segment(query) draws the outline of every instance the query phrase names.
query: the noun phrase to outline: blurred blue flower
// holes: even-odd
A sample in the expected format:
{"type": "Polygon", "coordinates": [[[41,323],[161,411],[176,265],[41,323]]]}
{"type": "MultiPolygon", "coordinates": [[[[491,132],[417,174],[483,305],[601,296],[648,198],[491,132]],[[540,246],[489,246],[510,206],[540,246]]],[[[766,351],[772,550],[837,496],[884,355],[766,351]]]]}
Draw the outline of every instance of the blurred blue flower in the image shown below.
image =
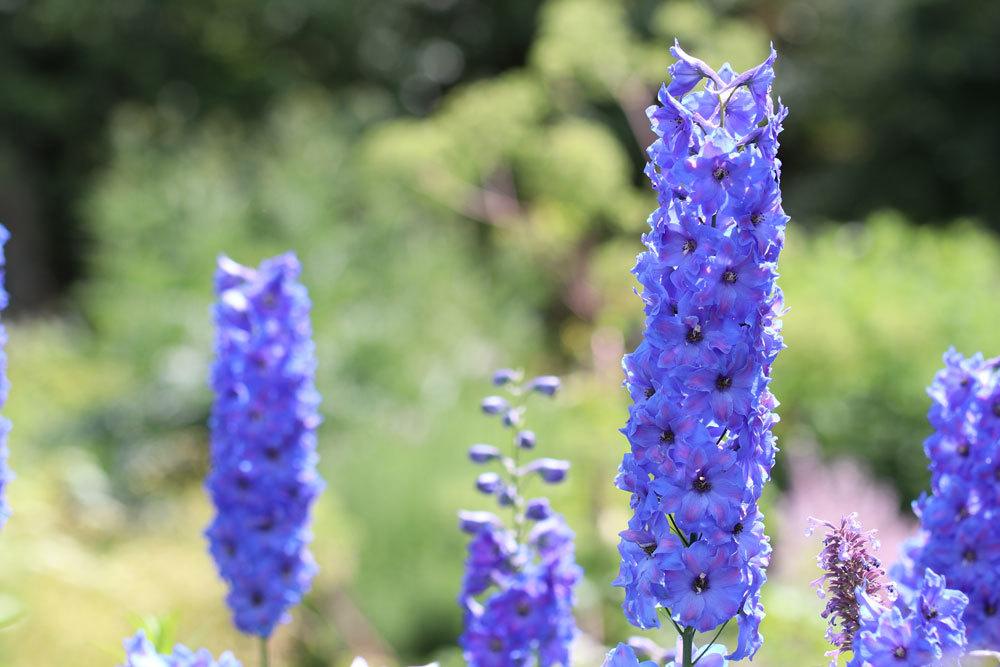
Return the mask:
{"type": "MultiPolygon", "coordinates": [[[[521,485],[524,476],[535,473],[548,483],[563,481],[570,465],[565,461],[544,457],[520,466],[521,453],[535,444],[535,433],[521,429],[511,434],[510,454],[506,456],[488,445],[474,445],[469,456],[477,463],[499,462],[503,476],[495,471],[479,474],[476,484],[480,491],[494,495],[500,506],[513,508],[513,526],[509,528],[495,515],[488,512],[460,512],[460,528],[473,536],[468,545],[463,582],[458,599],[465,620],[460,642],[467,663],[473,667],[508,667],[516,665],[550,667],[569,667],[569,646],[577,632],[573,615],[574,589],[582,574],[575,562],[573,533],[545,498],[523,499],[521,485]]],[[[525,400],[534,392],[552,395],[559,381],[548,376],[520,385],[520,375],[500,371],[493,376],[505,379],[494,384],[505,387],[511,397],[490,396],[481,403],[486,414],[504,413],[503,426],[511,426],[525,419],[525,400]]]]}
{"type": "Polygon", "coordinates": [[[211,377],[215,396],[210,425],[212,437],[211,468],[206,485],[217,512],[206,533],[219,572],[229,586],[227,601],[233,613],[235,625],[246,633],[267,638],[309,589],[317,567],[309,552],[311,507],[324,486],[316,471],[316,430],[320,422],[318,407],[320,399],[314,385],[315,362],[309,315],[310,303],[305,289],[298,281],[300,266],[294,255],[288,254],[264,261],[256,271],[221,257],[216,277],[216,360],[211,377]]]}
{"type": "MultiPolygon", "coordinates": [[[[11,422],[0,414],[0,530],[4,527],[10,514],[10,508],[6,499],[6,489],[8,484],[14,477],[8,465],[9,452],[8,443],[8,435],[11,429],[11,422]]],[[[0,410],[5,405],[9,392],[9,383],[7,375],[7,358],[5,349],[8,340],[5,327],[0,321],[0,410]]],[[[4,247],[10,236],[6,228],[0,223],[0,313],[8,306],[9,296],[5,289],[5,256],[4,247]]]]}
{"type": "MultiPolygon", "coordinates": [[[[932,400],[927,418],[936,431],[923,443],[931,474],[931,492],[913,503],[913,507],[921,522],[921,531],[906,545],[904,557],[892,572],[899,582],[902,595],[912,597],[915,591],[926,584],[925,572],[930,569],[944,577],[948,586],[962,591],[970,599],[963,618],[970,649],[1000,649],[1000,482],[1000,358],[985,359],[981,353],[967,358],[950,348],[944,355],[944,368],[938,372],[927,392],[932,400]]],[[[955,629],[937,626],[942,639],[955,634],[955,629]]]]}
{"type": "Polygon", "coordinates": [[[241,667],[241,663],[229,652],[224,653],[217,661],[207,650],[203,649],[192,651],[181,645],[176,646],[171,655],[160,655],[142,630],[138,633],[124,642],[126,654],[126,663],[121,667],[241,667]]]}

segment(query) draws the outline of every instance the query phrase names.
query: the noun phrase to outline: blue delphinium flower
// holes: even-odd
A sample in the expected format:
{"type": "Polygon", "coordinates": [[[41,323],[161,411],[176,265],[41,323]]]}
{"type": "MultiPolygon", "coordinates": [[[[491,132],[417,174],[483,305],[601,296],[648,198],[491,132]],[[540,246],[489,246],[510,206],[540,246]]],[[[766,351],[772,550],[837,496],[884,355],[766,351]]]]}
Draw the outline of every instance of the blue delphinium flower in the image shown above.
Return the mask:
{"type": "Polygon", "coordinates": [[[928,391],[932,401],[928,417],[935,431],[924,443],[931,474],[931,492],[914,502],[914,509],[921,522],[921,531],[904,547],[904,560],[892,571],[905,593],[921,585],[921,576],[928,568],[946,577],[948,585],[964,592],[970,600],[964,616],[970,648],[1000,650],[1000,358],[986,359],[980,354],[966,358],[951,348],[944,356],[945,367],[936,376],[928,391]]]}
{"type": "Polygon", "coordinates": [[[657,140],[649,147],[646,172],[659,199],[633,273],[641,284],[646,318],[644,340],[623,362],[627,388],[633,401],[624,430],[632,449],[624,458],[616,484],[632,494],[632,516],[620,542],[621,568],[616,584],[625,588],[624,611],[629,621],[640,628],[659,627],[658,608],[665,609],[688,643],[693,642],[695,631],[708,632],[736,617],[739,633],[732,659],[751,658],[762,645],[760,591],[771,551],[757,504],[772,467],[776,449],[772,432],[777,402],[768,389],[772,363],[783,346],[779,323],[784,307],[775,269],[788,217],[782,212],[777,137],[787,110],[771,101],[774,50],[763,63],[739,75],[726,64],[718,72],[674,45],[669,84],[659,90],[659,104],[647,110],[657,140]]]}
{"type": "Polygon", "coordinates": [[[241,667],[241,663],[229,652],[223,653],[217,661],[207,650],[203,649],[192,651],[181,645],[176,646],[170,655],[160,655],[144,633],[140,631],[134,636],[124,641],[126,661],[122,667],[241,667]]]}
{"type": "Polygon", "coordinates": [[[486,415],[497,416],[511,433],[510,454],[504,455],[493,445],[475,444],[469,450],[470,461],[479,464],[499,463],[500,473],[491,471],[480,474],[475,483],[479,492],[494,496],[500,507],[511,507],[512,525],[508,527],[492,512],[460,512],[460,527],[470,535],[465,573],[458,599],[464,613],[464,630],[460,640],[467,663],[473,667],[509,667],[521,665],[569,666],[569,646],[577,632],[573,614],[574,588],[582,573],[575,562],[573,534],[561,516],[553,511],[546,498],[524,499],[524,485],[533,477],[548,485],[564,481],[569,469],[569,462],[545,457],[522,464],[521,453],[536,446],[536,434],[524,429],[527,397],[533,393],[553,396],[559,388],[559,379],[548,375],[524,382],[521,373],[504,368],[494,374],[494,384],[507,390],[508,397],[490,396],[481,403],[486,415]]]}
{"type": "Polygon", "coordinates": [[[309,552],[311,507],[324,486],[316,471],[316,429],[320,422],[318,407],[320,399],[314,385],[315,362],[309,314],[310,304],[305,287],[298,282],[300,266],[294,255],[286,254],[264,261],[256,271],[221,257],[216,276],[216,358],[211,381],[216,396],[211,417],[211,469],[206,486],[218,512],[206,532],[220,575],[230,587],[227,599],[237,627],[244,633],[267,638],[307,591],[318,568],[309,552]]]}
{"type": "MultiPolygon", "coordinates": [[[[13,475],[8,466],[9,451],[7,441],[11,426],[11,422],[0,414],[0,529],[4,526],[10,514],[10,508],[6,500],[6,488],[13,475]]],[[[1,321],[0,324],[0,410],[5,405],[9,391],[9,382],[7,376],[7,359],[5,350],[7,341],[7,333],[1,321]]],[[[4,247],[9,238],[9,231],[0,223],[0,313],[7,307],[9,298],[5,288],[5,258],[4,247]]]]}
{"type": "Polygon", "coordinates": [[[814,520],[812,528],[825,525],[826,532],[818,563],[823,573],[813,584],[826,603],[822,616],[828,621],[827,638],[835,648],[826,655],[832,657],[831,667],[836,667],[840,654],[853,653],[847,667],[920,667],[958,659],[966,652],[966,636],[962,616],[969,599],[960,591],[946,588],[945,578],[927,568],[913,588],[898,592],[885,574],[876,553],[878,546],[874,531],[864,531],[854,514],[842,519],[840,526],[814,520]]]}
{"type": "MultiPolygon", "coordinates": [[[[627,643],[621,643],[606,655],[603,667],[672,667],[684,667],[684,641],[679,637],[674,649],[664,649],[647,638],[641,637],[631,637],[627,643]]],[[[728,663],[725,656],[727,651],[723,645],[713,644],[702,647],[696,647],[692,645],[689,649],[689,662],[695,661],[703,667],[727,667],[728,663]]]]}

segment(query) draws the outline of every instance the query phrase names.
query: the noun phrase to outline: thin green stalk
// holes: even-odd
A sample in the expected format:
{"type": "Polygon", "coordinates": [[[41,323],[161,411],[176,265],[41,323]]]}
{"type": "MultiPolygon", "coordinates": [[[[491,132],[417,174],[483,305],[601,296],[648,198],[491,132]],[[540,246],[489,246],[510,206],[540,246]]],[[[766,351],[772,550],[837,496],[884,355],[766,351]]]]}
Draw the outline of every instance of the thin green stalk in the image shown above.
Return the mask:
{"type": "Polygon", "coordinates": [[[693,652],[694,646],[695,628],[685,628],[681,635],[682,639],[682,661],[681,663],[682,667],[694,667],[693,652]]]}
{"type": "Polygon", "coordinates": [[[261,637],[259,643],[259,653],[260,657],[259,662],[260,667],[269,667],[270,663],[268,649],[268,638],[264,637],[261,637]]]}
{"type": "Polygon", "coordinates": [[[695,665],[706,653],[719,637],[732,618],[726,620],[726,622],[722,624],[710,642],[709,641],[694,660],[695,665]]]}

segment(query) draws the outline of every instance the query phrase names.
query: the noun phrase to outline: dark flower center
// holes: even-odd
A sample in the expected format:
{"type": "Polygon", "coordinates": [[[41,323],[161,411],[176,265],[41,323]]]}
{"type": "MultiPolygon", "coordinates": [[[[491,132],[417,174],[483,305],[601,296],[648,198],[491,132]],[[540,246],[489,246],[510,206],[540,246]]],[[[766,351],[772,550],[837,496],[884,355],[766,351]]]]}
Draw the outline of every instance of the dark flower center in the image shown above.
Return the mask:
{"type": "Polygon", "coordinates": [[[268,460],[273,461],[277,460],[280,455],[280,450],[276,447],[267,447],[264,451],[265,456],[268,460]]]}
{"type": "Polygon", "coordinates": [[[522,617],[528,616],[531,610],[531,608],[527,601],[522,600],[518,604],[516,608],[517,614],[522,617]]]}
{"type": "Polygon", "coordinates": [[[712,175],[715,180],[720,182],[725,179],[728,175],[728,171],[722,166],[718,166],[713,170],[712,175]]]}
{"type": "Polygon", "coordinates": [[[742,533],[744,529],[743,522],[737,522],[733,528],[732,533],[734,536],[742,533]]]}
{"type": "Polygon", "coordinates": [[[646,388],[645,392],[645,396],[647,399],[652,398],[656,391],[654,387],[651,386],[646,388]]]}
{"type": "Polygon", "coordinates": [[[712,489],[711,483],[705,473],[699,470],[692,484],[694,490],[700,493],[704,493],[712,489]]]}
{"type": "Polygon", "coordinates": [[[738,274],[733,269],[727,269],[722,275],[722,279],[724,283],[732,284],[736,282],[738,278],[738,274]]]}
{"type": "Polygon", "coordinates": [[[259,591],[253,591],[251,594],[251,602],[253,606],[259,606],[263,603],[264,599],[263,594],[259,591]]]}
{"type": "Polygon", "coordinates": [[[661,432],[660,441],[667,444],[672,444],[675,440],[675,435],[672,429],[668,428],[661,432]]]}
{"type": "Polygon", "coordinates": [[[984,611],[985,615],[990,616],[994,616],[997,611],[997,605],[990,601],[987,601],[984,605],[984,611]]]}
{"type": "Polygon", "coordinates": [[[693,239],[686,239],[682,245],[682,251],[684,254],[688,254],[694,251],[697,247],[697,242],[693,239]]]}
{"type": "Polygon", "coordinates": [[[498,638],[491,638],[489,645],[490,650],[495,653],[499,653],[503,648],[503,642],[498,638]]]}
{"type": "Polygon", "coordinates": [[[724,391],[729,389],[732,385],[732,380],[729,376],[719,375],[716,381],[716,388],[720,391],[724,391]]]}
{"type": "Polygon", "coordinates": [[[701,342],[703,340],[704,336],[700,325],[696,325],[693,327],[689,328],[685,338],[687,342],[692,344],[701,342]]]}
{"type": "Polygon", "coordinates": [[[897,646],[893,652],[893,656],[899,659],[905,659],[907,655],[907,651],[905,647],[901,646],[897,646]]]}
{"type": "Polygon", "coordinates": [[[959,456],[964,457],[968,457],[970,450],[968,443],[963,442],[958,445],[959,446],[955,449],[959,456]]]}
{"type": "Polygon", "coordinates": [[[755,226],[764,220],[764,215],[758,212],[759,213],[753,213],[750,217],[750,222],[755,226]]]}
{"type": "Polygon", "coordinates": [[[971,548],[966,548],[962,555],[963,561],[967,563],[972,563],[977,561],[977,553],[971,548]]]}
{"type": "Polygon", "coordinates": [[[700,594],[708,589],[709,585],[707,577],[705,573],[700,573],[692,582],[692,590],[696,593],[700,594]]]}
{"type": "Polygon", "coordinates": [[[657,546],[655,543],[646,543],[640,545],[643,550],[649,555],[652,556],[656,550],[657,546]]]}
{"type": "Polygon", "coordinates": [[[1000,400],[998,400],[993,403],[992,407],[992,411],[995,417],[1000,417],[1000,400]]]}
{"type": "Polygon", "coordinates": [[[937,610],[933,608],[924,608],[924,615],[926,620],[932,620],[938,616],[937,610]]]}

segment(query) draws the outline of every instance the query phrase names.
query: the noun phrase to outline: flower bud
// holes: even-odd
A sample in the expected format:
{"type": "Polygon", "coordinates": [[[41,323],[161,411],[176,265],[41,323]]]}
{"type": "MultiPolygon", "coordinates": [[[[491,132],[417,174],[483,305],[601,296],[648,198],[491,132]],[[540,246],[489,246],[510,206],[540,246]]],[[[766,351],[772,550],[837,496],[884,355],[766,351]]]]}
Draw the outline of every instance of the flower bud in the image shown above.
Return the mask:
{"type": "Polygon", "coordinates": [[[547,498],[536,498],[528,501],[526,505],[525,515],[529,519],[537,521],[541,521],[549,518],[552,514],[552,510],[547,498]]]}
{"type": "Polygon", "coordinates": [[[501,483],[500,475],[494,472],[488,472],[480,474],[476,481],[476,486],[479,491],[485,494],[495,494],[500,487],[501,483]]]}
{"type": "Polygon", "coordinates": [[[566,477],[571,464],[568,461],[549,458],[543,458],[535,461],[528,466],[528,471],[533,472],[537,472],[544,482],[552,484],[562,482],[566,477]]]}
{"type": "Polygon", "coordinates": [[[516,409],[509,409],[504,414],[502,418],[502,422],[505,427],[511,427],[520,423],[521,419],[521,413],[516,409]]]}
{"type": "Polygon", "coordinates": [[[468,454],[471,461],[479,464],[486,463],[490,461],[498,459],[501,455],[499,449],[491,445],[485,444],[475,444],[470,446],[468,454]]]}
{"type": "Polygon", "coordinates": [[[534,449],[536,442],[536,438],[534,432],[529,430],[523,430],[518,432],[516,439],[516,443],[519,448],[526,449],[534,449]]]}
{"type": "Polygon", "coordinates": [[[505,368],[495,371],[493,378],[493,384],[496,386],[504,386],[516,380],[518,375],[513,369],[505,368]]]}
{"type": "Polygon", "coordinates": [[[481,404],[481,408],[484,413],[488,415],[496,415],[509,409],[509,403],[503,398],[499,396],[489,396],[484,398],[481,404]]]}
{"type": "Polygon", "coordinates": [[[549,396],[553,396],[557,392],[561,385],[561,381],[557,376],[540,376],[531,380],[528,386],[530,390],[549,396]]]}
{"type": "Polygon", "coordinates": [[[459,511],[459,525],[461,530],[466,533],[475,534],[487,527],[499,524],[499,520],[494,514],[484,511],[459,511]]]}

